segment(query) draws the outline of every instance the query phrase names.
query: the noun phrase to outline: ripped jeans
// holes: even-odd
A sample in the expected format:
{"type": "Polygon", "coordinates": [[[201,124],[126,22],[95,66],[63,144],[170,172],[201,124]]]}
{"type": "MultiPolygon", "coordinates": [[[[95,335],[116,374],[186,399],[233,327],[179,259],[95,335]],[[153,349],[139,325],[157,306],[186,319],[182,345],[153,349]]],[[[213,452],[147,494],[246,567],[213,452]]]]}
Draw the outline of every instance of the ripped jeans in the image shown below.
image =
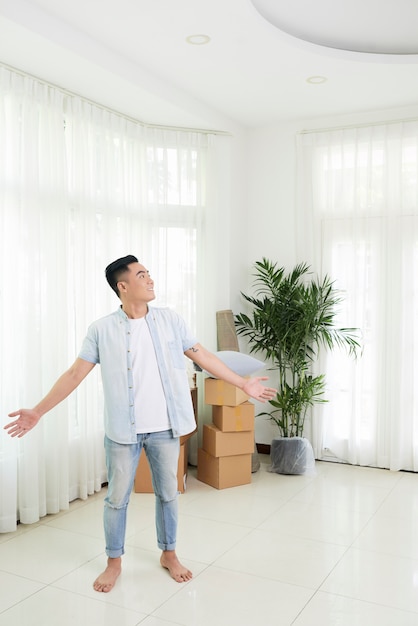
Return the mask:
{"type": "Polygon", "coordinates": [[[132,491],[138,462],[143,448],[146,452],[151,470],[153,486],[156,499],[155,506],[155,516],[158,547],[162,550],[174,550],[176,545],[178,510],[177,494],[178,496],[177,471],[179,452],[179,438],[173,437],[172,430],[152,433],[137,434],[137,444],[119,444],[105,437],[106,462],[108,475],[108,492],[104,502],[104,528],[106,544],[106,555],[111,558],[118,558],[124,554],[124,548],[126,528],[127,508],[132,491]]]}

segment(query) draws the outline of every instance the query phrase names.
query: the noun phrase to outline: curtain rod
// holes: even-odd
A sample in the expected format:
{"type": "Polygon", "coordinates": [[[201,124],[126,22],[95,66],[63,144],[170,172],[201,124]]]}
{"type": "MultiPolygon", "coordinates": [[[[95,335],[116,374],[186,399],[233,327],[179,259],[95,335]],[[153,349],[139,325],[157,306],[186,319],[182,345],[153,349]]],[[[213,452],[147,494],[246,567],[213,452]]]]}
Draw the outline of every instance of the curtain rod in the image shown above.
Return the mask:
{"type": "Polygon", "coordinates": [[[217,130],[195,128],[191,127],[171,126],[148,123],[142,121],[129,115],[106,106],[60,86],[40,78],[39,77],[9,65],[0,61],[0,66],[21,76],[30,78],[46,86],[53,88],[70,97],[71,98],[79,98],[85,102],[99,108],[104,111],[108,112],[128,120],[145,128],[184,132],[193,132],[210,135],[215,135],[232,136],[230,132],[217,130]]]}
{"type": "Polygon", "coordinates": [[[413,117],[411,118],[407,118],[395,119],[384,121],[367,122],[355,124],[337,126],[333,127],[313,129],[303,129],[297,132],[298,135],[310,134],[314,133],[327,132],[342,130],[348,130],[358,128],[364,128],[378,126],[382,126],[394,124],[413,122],[418,122],[418,117],[413,117]]]}

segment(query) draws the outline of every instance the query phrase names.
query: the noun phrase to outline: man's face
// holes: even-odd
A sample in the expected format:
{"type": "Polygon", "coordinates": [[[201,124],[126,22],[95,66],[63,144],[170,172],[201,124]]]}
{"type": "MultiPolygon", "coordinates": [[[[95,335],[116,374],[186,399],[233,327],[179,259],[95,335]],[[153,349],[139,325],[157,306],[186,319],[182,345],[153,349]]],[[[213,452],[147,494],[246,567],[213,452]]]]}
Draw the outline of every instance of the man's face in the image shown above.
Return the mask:
{"type": "Polygon", "coordinates": [[[129,272],[124,275],[118,283],[122,300],[124,297],[131,301],[142,302],[148,302],[155,299],[154,282],[151,278],[149,273],[144,266],[139,263],[133,263],[128,265],[129,272]]]}

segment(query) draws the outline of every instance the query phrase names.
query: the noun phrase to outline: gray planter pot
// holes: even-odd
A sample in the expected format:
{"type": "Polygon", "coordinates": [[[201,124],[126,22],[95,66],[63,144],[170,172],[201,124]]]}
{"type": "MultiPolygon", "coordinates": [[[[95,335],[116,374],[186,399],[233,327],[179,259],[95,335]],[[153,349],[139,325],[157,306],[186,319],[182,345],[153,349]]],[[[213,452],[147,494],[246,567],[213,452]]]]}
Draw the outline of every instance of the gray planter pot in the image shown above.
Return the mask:
{"type": "Polygon", "coordinates": [[[271,464],[270,471],[276,473],[290,475],[299,475],[304,474],[313,470],[315,464],[312,446],[307,438],[297,437],[288,438],[284,437],[277,437],[272,440],[270,452],[271,464]]]}

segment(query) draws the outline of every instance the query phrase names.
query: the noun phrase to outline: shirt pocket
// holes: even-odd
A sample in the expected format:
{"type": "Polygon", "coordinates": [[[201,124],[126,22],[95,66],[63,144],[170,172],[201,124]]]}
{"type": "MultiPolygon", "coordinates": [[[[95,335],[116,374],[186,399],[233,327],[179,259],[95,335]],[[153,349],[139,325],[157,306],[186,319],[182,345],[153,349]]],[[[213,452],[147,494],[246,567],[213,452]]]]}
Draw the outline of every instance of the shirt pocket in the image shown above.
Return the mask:
{"type": "Polygon", "coordinates": [[[186,364],[182,344],[180,340],[173,340],[168,342],[169,352],[173,366],[174,368],[179,369],[186,369],[186,364]]]}

